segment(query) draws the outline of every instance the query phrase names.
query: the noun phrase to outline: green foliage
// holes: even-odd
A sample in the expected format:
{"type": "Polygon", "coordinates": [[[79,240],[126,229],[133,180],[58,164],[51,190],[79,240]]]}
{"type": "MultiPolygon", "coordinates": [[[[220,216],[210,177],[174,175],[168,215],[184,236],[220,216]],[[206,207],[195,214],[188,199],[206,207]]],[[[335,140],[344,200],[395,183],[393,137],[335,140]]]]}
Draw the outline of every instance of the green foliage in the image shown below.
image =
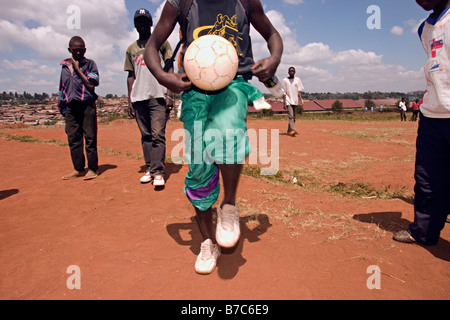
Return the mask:
{"type": "Polygon", "coordinates": [[[126,119],[128,116],[127,112],[125,109],[123,113],[107,113],[106,115],[100,114],[99,115],[99,123],[107,123],[115,120],[122,119],[126,119]]]}
{"type": "Polygon", "coordinates": [[[13,105],[30,104],[28,105],[40,104],[44,103],[47,98],[50,96],[46,93],[39,94],[37,93],[31,94],[25,91],[21,94],[11,92],[7,93],[6,91],[2,91],[4,92],[0,94],[0,101],[1,99],[3,105],[3,103],[10,102],[12,106],[13,105]]]}
{"type": "Polygon", "coordinates": [[[376,106],[374,102],[372,100],[368,99],[365,102],[365,107],[370,110],[371,108],[375,108],[376,106]]]}
{"type": "Polygon", "coordinates": [[[343,104],[338,100],[336,100],[332,105],[332,111],[335,113],[342,113],[343,111],[343,104]]]}

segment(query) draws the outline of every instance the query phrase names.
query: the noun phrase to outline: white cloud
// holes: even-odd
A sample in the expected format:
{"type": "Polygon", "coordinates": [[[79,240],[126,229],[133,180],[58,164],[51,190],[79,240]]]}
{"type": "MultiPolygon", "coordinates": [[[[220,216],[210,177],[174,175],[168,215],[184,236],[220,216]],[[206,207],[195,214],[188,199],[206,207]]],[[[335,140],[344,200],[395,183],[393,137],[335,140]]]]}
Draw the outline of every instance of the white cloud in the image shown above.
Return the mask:
{"type": "MultiPolygon", "coordinates": [[[[274,11],[268,11],[267,15],[281,35],[285,44],[285,48],[280,66],[276,72],[279,79],[286,77],[289,66],[296,66],[297,75],[301,77],[306,91],[311,92],[344,92],[387,91],[407,91],[422,89],[424,85],[423,70],[407,70],[402,66],[389,65],[383,62],[383,55],[358,49],[335,51],[328,45],[320,42],[307,44],[303,46],[297,43],[294,32],[287,26],[281,13],[274,11]]],[[[267,57],[269,53],[265,41],[256,31],[252,29],[252,37],[254,48],[255,60],[267,57]]],[[[252,83],[265,92],[265,88],[254,79],[252,83]]]]}
{"type": "Polygon", "coordinates": [[[391,30],[390,32],[393,34],[398,36],[403,35],[404,29],[402,27],[398,26],[394,26],[391,30]]]}
{"type": "Polygon", "coordinates": [[[43,0],[39,1],[27,0],[16,0],[13,5],[5,6],[0,13],[0,41],[2,45],[0,51],[11,51],[15,42],[33,49],[40,58],[49,59],[62,59],[68,55],[67,49],[70,38],[75,35],[79,35],[84,38],[89,53],[94,54],[97,61],[108,60],[112,58],[112,49],[114,44],[120,44],[120,40],[131,39],[127,29],[127,13],[124,0],[98,0],[94,1],[78,0],[72,0],[69,4],[80,7],[80,29],[69,29],[66,22],[71,16],[66,12],[69,5],[66,1],[43,0]],[[27,28],[25,23],[32,20],[40,25],[35,28],[27,28]]]}
{"type": "MultiPolygon", "coordinates": [[[[65,1],[43,0],[38,1],[28,0],[15,0],[13,4],[9,4],[3,7],[0,13],[0,53],[10,54],[17,45],[28,47],[31,53],[28,60],[24,59],[13,61],[13,59],[3,60],[0,65],[2,73],[11,77],[11,86],[20,86],[19,93],[28,84],[47,86],[53,82],[54,92],[57,88],[59,77],[59,62],[70,55],[67,50],[69,39],[75,35],[79,35],[85,40],[87,49],[86,57],[95,60],[101,70],[101,84],[116,81],[123,72],[124,51],[136,38],[136,32],[128,32],[129,20],[124,0],[98,0],[94,1],[80,0],[65,1]],[[71,5],[79,6],[80,12],[80,29],[70,29],[67,25],[67,21],[71,16],[66,9],[71,5]],[[38,74],[42,77],[49,76],[41,81],[34,81],[30,78],[18,82],[19,71],[23,74],[38,74]],[[30,66],[23,68],[19,66],[30,66]]],[[[99,90],[108,90],[106,85],[99,87],[99,90]]]]}
{"type": "Polygon", "coordinates": [[[417,33],[419,28],[422,23],[420,20],[419,22],[413,19],[409,19],[411,20],[407,20],[405,23],[406,26],[411,28],[411,33],[417,33]]]}
{"type": "Polygon", "coordinates": [[[21,59],[21,60],[12,61],[5,59],[0,61],[0,67],[3,72],[8,70],[17,71],[23,71],[24,73],[44,76],[49,75],[54,75],[58,73],[58,68],[53,68],[47,65],[41,64],[35,60],[25,60],[21,59]]]}
{"type": "MultiPolygon", "coordinates": [[[[67,48],[70,37],[77,34],[84,38],[87,48],[86,56],[96,61],[100,70],[101,85],[97,90],[100,94],[113,93],[122,94],[126,92],[126,75],[123,69],[124,54],[127,47],[137,39],[137,32],[130,29],[129,15],[125,5],[125,0],[71,0],[70,5],[78,5],[81,10],[81,30],[72,30],[67,27],[67,9],[69,5],[66,1],[44,0],[15,0],[12,4],[4,5],[0,13],[0,55],[0,87],[20,92],[56,92],[59,79],[60,61],[69,56],[67,48]],[[31,54],[14,58],[12,53],[17,47],[30,49],[31,54]]],[[[285,78],[289,66],[295,66],[308,92],[336,92],[377,90],[386,91],[406,91],[422,89],[423,70],[411,71],[399,66],[385,64],[382,54],[354,48],[343,50],[335,50],[325,43],[317,42],[300,45],[296,39],[296,35],[279,11],[272,10],[267,12],[269,18],[280,33],[284,41],[285,51],[277,73],[278,78],[285,78]]],[[[268,56],[267,44],[253,28],[251,32],[255,59],[260,59],[268,56]]],[[[178,41],[178,25],[168,40],[174,48],[178,41]]],[[[156,24],[164,4],[164,0],[153,15],[156,24]]],[[[417,28],[418,23],[407,21],[404,28],[417,28]]],[[[291,4],[301,4],[304,0],[283,0],[291,4]]],[[[251,81],[264,91],[265,89],[256,81],[251,81]]],[[[398,26],[394,31],[398,34],[403,28],[398,26]]],[[[148,0],[156,5],[162,1],[148,0]]]]}

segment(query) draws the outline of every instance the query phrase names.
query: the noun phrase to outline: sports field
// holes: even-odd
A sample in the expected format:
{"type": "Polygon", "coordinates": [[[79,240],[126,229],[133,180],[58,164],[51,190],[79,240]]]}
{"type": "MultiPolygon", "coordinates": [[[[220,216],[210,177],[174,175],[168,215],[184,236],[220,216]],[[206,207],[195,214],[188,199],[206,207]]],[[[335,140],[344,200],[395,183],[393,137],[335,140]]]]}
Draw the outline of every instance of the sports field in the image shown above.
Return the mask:
{"type": "MultiPolygon", "coordinates": [[[[397,243],[392,240],[393,232],[408,225],[413,219],[413,173],[417,122],[384,121],[300,120],[296,123],[299,135],[293,138],[285,134],[288,120],[249,119],[247,126],[255,132],[268,132],[267,140],[272,137],[279,147],[278,157],[269,156],[269,164],[247,164],[238,189],[242,236],[236,249],[223,252],[213,273],[203,277],[195,273],[194,264],[202,239],[194,218],[194,212],[183,192],[186,165],[176,163],[170,153],[181,141],[171,141],[174,132],[183,126],[179,121],[168,122],[167,132],[168,158],[165,189],[157,190],[151,185],[140,185],[139,179],[145,170],[137,125],[133,120],[121,120],[99,125],[100,176],[92,181],[75,180],[63,181],[61,177],[72,169],[64,128],[52,126],[46,127],[2,126],[0,130],[0,293],[0,299],[255,299],[447,299],[450,286],[450,229],[448,223],[437,246],[427,247],[397,243]],[[67,283],[71,274],[66,269],[74,264],[82,272],[79,279],[80,289],[69,289],[67,283]],[[277,174],[261,177],[260,168],[276,164],[277,174]]],[[[254,150],[260,150],[260,145],[253,145],[254,150]]],[[[274,150],[269,140],[268,150],[274,150]]]]}

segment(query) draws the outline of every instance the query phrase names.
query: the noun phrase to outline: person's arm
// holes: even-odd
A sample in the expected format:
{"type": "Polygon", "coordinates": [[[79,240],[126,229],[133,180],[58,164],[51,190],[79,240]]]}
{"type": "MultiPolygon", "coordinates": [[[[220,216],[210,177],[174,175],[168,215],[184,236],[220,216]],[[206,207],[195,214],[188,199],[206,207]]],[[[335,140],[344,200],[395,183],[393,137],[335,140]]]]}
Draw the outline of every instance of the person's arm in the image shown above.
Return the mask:
{"type": "MultiPolygon", "coordinates": [[[[164,70],[169,73],[173,73],[174,72],[172,56],[173,56],[173,51],[169,42],[167,41],[166,40],[161,48],[161,55],[164,61],[164,70]]],[[[167,89],[165,101],[166,101],[166,107],[169,113],[173,108],[174,106],[174,94],[171,90],[167,89]]]]}
{"type": "Polygon", "coordinates": [[[302,106],[303,106],[303,101],[301,91],[298,91],[299,105],[302,106]]]}
{"type": "Polygon", "coordinates": [[[95,90],[95,86],[82,71],[79,66],[79,62],[72,58],[71,59],[71,60],[74,70],[78,75],[82,81],[85,86],[90,90],[93,91],[95,90]]]}
{"type": "Polygon", "coordinates": [[[177,93],[187,90],[191,87],[191,81],[183,81],[183,78],[186,78],[186,74],[172,73],[165,72],[161,64],[161,59],[159,55],[159,49],[168,38],[172,32],[175,26],[179,12],[180,11],[168,2],[165,4],[159,20],[149,40],[146,45],[144,56],[144,59],[147,66],[159,83],[171,91],[177,93]]]}
{"type": "Polygon", "coordinates": [[[250,21],[253,26],[261,35],[265,39],[267,43],[270,54],[270,57],[260,60],[252,67],[253,73],[261,82],[265,82],[271,78],[275,73],[280,62],[283,51],[283,42],[280,35],[268,18],[265,13],[260,0],[250,0],[251,13],[250,17],[250,21]]]}
{"type": "Polygon", "coordinates": [[[130,118],[134,119],[135,117],[135,115],[133,107],[131,101],[131,93],[132,89],[135,79],[135,73],[132,71],[128,71],[127,83],[128,97],[128,114],[130,118]]]}
{"type": "Polygon", "coordinates": [[[61,115],[65,117],[66,112],[64,92],[63,89],[63,76],[62,72],[64,71],[61,71],[59,86],[58,99],[58,104],[57,106],[59,111],[61,115]]]}

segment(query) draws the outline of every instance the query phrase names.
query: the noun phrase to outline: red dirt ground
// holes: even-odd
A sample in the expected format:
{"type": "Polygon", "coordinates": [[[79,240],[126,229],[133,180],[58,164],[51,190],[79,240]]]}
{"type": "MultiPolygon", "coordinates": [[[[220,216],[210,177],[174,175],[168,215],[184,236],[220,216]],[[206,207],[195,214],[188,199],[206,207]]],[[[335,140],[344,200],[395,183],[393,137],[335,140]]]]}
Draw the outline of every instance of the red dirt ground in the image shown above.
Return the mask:
{"type": "MultiPolygon", "coordinates": [[[[62,181],[61,176],[72,171],[68,147],[41,141],[50,140],[67,141],[62,127],[34,128],[0,128],[1,175],[0,186],[0,299],[183,299],[254,299],[258,300],[327,299],[448,299],[450,286],[450,230],[448,223],[437,246],[427,247],[397,243],[392,240],[392,232],[406,226],[413,220],[412,192],[413,184],[414,141],[417,128],[417,123],[381,122],[298,121],[300,135],[294,138],[285,135],[286,121],[249,120],[249,129],[279,129],[280,171],[286,180],[297,174],[302,185],[242,175],[238,192],[241,215],[242,238],[236,248],[223,253],[214,272],[206,277],[195,273],[194,264],[202,238],[193,217],[194,212],[182,191],[187,165],[167,163],[166,188],[157,191],[152,185],[140,185],[139,179],[143,171],[139,133],[135,121],[124,120],[99,125],[100,175],[93,181],[62,181]],[[401,199],[381,199],[370,196],[352,197],[330,192],[326,186],[346,184],[352,181],[366,182],[378,189],[401,190],[401,199]],[[66,283],[70,275],[66,269],[72,265],[80,266],[81,274],[81,289],[69,290],[66,283]],[[366,270],[374,264],[380,268],[381,289],[369,289],[366,282],[372,274],[366,270]],[[40,141],[27,143],[6,139],[7,135],[30,136],[40,141]]],[[[168,123],[168,156],[178,141],[170,141],[173,130],[181,128],[181,122],[168,123]]]]}

